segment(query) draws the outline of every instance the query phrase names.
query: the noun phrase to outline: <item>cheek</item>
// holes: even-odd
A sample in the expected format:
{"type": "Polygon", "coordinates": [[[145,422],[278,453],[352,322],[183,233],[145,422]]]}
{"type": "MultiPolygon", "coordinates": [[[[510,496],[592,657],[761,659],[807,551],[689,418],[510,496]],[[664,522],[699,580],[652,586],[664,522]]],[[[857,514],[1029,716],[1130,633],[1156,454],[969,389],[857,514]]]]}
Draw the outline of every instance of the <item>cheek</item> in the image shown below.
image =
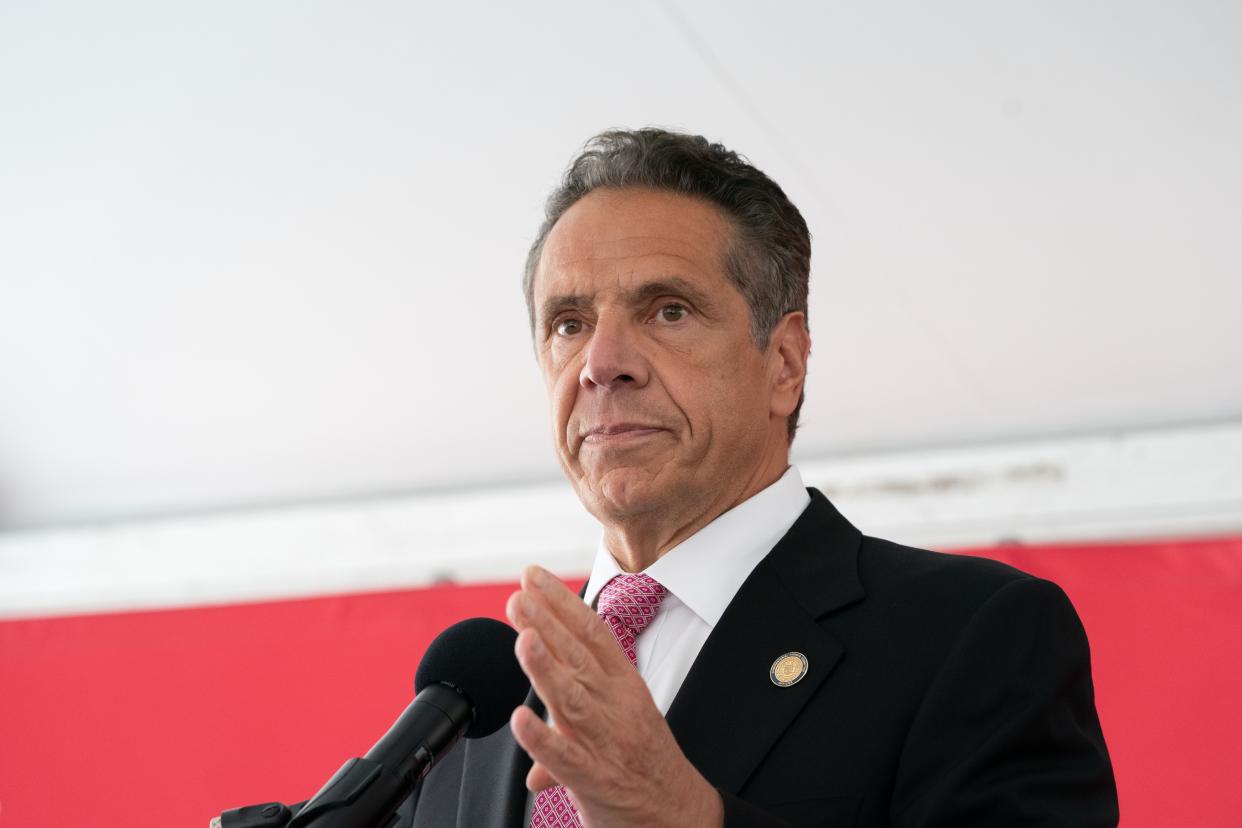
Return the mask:
{"type": "Polygon", "coordinates": [[[723,427],[743,428],[763,419],[767,408],[768,381],[764,362],[751,345],[730,350],[728,357],[716,363],[710,373],[711,378],[710,387],[704,390],[705,404],[709,406],[712,419],[723,427]]]}
{"type": "Polygon", "coordinates": [[[548,387],[552,424],[558,443],[566,442],[567,438],[567,426],[572,416],[579,388],[576,374],[566,371],[551,380],[548,387]]]}
{"type": "Polygon", "coordinates": [[[697,360],[684,363],[671,370],[663,371],[660,381],[668,398],[686,420],[696,440],[707,440],[726,423],[739,413],[734,410],[739,401],[735,397],[736,390],[735,373],[720,360],[697,360]]]}
{"type": "Polygon", "coordinates": [[[572,395],[572,388],[569,381],[571,373],[564,359],[558,360],[555,353],[551,350],[545,350],[540,354],[539,365],[550,407],[554,414],[560,410],[567,395],[572,395]]]}

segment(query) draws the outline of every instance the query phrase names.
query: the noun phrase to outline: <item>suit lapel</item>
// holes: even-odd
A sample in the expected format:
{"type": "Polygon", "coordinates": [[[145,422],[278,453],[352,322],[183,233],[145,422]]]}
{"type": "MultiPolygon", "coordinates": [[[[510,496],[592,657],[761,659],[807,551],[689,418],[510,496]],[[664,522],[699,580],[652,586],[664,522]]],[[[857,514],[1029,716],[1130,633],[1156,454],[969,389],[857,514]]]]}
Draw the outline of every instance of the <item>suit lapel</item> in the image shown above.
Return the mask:
{"type": "Polygon", "coordinates": [[[844,653],[842,645],[816,622],[822,616],[864,597],[857,573],[857,553],[861,535],[817,491],[811,488],[812,502],[787,534],[749,576],[707,640],[669,710],[667,720],[684,753],[710,782],[736,795],[769,750],[826,679],[844,653]],[[768,675],[774,660],[789,652],[801,652],[809,661],[806,675],[791,687],[777,687],[768,675]]]}
{"type": "MultiPolygon", "coordinates": [[[[861,536],[818,491],[811,489],[812,502],[786,535],[750,575],[710,635],[669,710],[667,720],[684,753],[710,782],[737,794],[760,761],[825,680],[845,651],[838,641],[816,623],[819,618],[864,596],[857,574],[857,551],[861,536]],[[792,687],[780,688],[771,683],[768,672],[775,658],[792,651],[802,652],[810,662],[806,676],[792,687]]],[[[466,740],[462,774],[462,796],[459,803],[457,828],[521,828],[528,799],[524,781],[532,763],[506,726],[484,740],[466,740]]],[[[542,717],[545,708],[532,690],[525,703],[542,717]]]]}
{"type": "MultiPolygon", "coordinates": [[[[458,828],[520,828],[524,823],[528,793],[524,782],[532,764],[531,759],[516,742],[507,724],[493,735],[482,740],[466,740],[457,823],[458,828]]],[[[544,706],[531,690],[525,703],[543,717],[544,706]]]]}
{"type": "MultiPolygon", "coordinates": [[[[458,828],[521,828],[525,823],[528,795],[525,779],[533,763],[528,754],[517,744],[507,723],[498,732],[483,740],[465,740],[461,791],[484,792],[483,795],[460,797],[457,824],[458,828]]],[[[531,688],[524,703],[543,719],[546,713],[546,707],[531,688]]],[[[585,595],[585,582],[579,592],[580,597],[585,595]]]]}

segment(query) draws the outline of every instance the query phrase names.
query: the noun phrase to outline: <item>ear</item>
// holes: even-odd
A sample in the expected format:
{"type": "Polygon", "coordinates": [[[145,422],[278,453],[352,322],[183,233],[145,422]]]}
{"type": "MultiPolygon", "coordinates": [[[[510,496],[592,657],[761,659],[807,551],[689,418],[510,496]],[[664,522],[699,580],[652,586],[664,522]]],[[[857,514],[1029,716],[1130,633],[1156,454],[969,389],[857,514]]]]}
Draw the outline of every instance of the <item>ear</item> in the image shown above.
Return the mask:
{"type": "Polygon", "coordinates": [[[771,381],[771,415],[783,421],[790,416],[797,406],[802,394],[810,348],[810,337],[803,312],[790,312],[779,321],[773,331],[767,348],[771,381]]]}

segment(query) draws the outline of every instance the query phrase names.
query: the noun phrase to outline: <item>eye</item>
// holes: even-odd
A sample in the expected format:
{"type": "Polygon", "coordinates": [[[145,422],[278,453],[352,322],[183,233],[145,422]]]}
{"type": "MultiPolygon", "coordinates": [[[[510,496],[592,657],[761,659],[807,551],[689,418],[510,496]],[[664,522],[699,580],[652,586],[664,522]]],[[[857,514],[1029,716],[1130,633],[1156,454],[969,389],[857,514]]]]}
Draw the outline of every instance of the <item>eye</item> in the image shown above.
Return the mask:
{"type": "Polygon", "coordinates": [[[688,316],[689,311],[684,305],[677,303],[669,303],[660,308],[657,315],[660,321],[671,323],[681,321],[688,316]]]}
{"type": "Polygon", "coordinates": [[[555,329],[558,335],[565,336],[572,336],[580,333],[583,327],[582,321],[575,318],[568,318],[560,320],[556,324],[555,329]]]}

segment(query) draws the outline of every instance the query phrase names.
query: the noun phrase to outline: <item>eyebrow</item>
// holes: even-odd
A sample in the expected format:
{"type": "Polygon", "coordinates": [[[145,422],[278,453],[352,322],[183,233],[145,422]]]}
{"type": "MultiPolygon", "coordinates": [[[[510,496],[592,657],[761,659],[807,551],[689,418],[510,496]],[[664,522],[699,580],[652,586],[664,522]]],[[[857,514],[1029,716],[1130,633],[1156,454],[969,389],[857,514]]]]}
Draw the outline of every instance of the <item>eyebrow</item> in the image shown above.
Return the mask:
{"type": "MultiPolygon", "coordinates": [[[[715,303],[711,301],[707,294],[687,280],[679,277],[667,277],[644,283],[624,293],[623,300],[631,306],[642,305],[660,296],[669,295],[679,296],[687,300],[701,314],[710,317],[715,316],[715,303]]],[[[541,307],[541,320],[549,320],[566,311],[579,310],[591,307],[594,296],[582,294],[563,294],[547,298],[541,307]]]]}

